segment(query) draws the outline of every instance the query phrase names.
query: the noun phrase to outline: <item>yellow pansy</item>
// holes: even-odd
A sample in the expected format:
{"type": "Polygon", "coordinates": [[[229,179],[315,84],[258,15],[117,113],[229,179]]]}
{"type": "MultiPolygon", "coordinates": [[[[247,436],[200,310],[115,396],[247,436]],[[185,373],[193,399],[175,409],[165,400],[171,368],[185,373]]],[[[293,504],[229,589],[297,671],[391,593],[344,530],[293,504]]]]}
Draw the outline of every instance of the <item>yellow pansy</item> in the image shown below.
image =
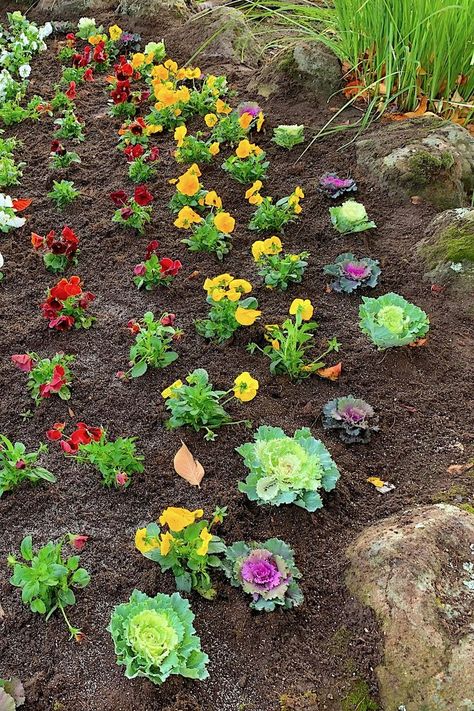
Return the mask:
{"type": "Polygon", "coordinates": [[[251,155],[252,149],[252,144],[246,139],[244,139],[239,142],[235,152],[238,158],[246,158],[251,155]]]}
{"type": "Polygon", "coordinates": [[[159,87],[154,86],[155,92],[155,97],[158,100],[154,107],[158,110],[171,106],[177,102],[176,94],[175,91],[169,88],[164,85],[160,85],[159,87]]]}
{"type": "Polygon", "coordinates": [[[178,64],[174,61],[170,59],[166,60],[168,61],[165,61],[164,65],[170,72],[174,74],[177,72],[178,68],[178,64]]]}
{"type": "Polygon", "coordinates": [[[297,298],[293,300],[290,306],[289,313],[293,315],[300,313],[302,320],[307,321],[311,319],[314,312],[314,308],[310,300],[306,299],[297,298]]]}
{"type": "Polygon", "coordinates": [[[254,205],[259,205],[263,202],[263,198],[260,193],[257,192],[248,199],[249,204],[254,205]]]}
{"type": "Polygon", "coordinates": [[[239,306],[236,310],[234,316],[236,320],[240,325],[247,326],[253,325],[259,316],[261,315],[261,311],[256,309],[249,309],[243,308],[239,306]]]}
{"type": "Polygon", "coordinates": [[[189,167],[187,172],[191,173],[199,177],[201,176],[201,172],[198,165],[195,163],[194,163],[189,167]]]}
{"type": "Polygon", "coordinates": [[[298,198],[303,199],[305,196],[303,191],[300,186],[297,186],[294,191],[294,196],[295,194],[298,198]]]}
{"type": "Polygon", "coordinates": [[[239,123],[242,129],[247,130],[252,122],[253,120],[253,116],[252,114],[248,112],[244,112],[239,118],[239,123]]]}
{"type": "Polygon", "coordinates": [[[213,88],[214,85],[217,78],[215,75],[209,75],[206,80],[206,83],[209,88],[213,88]]]}
{"type": "Polygon", "coordinates": [[[228,234],[232,233],[235,227],[235,219],[227,212],[222,211],[216,214],[213,221],[215,226],[219,231],[223,233],[228,234]]]}
{"type": "Polygon", "coordinates": [[[214,287],[214,288],[210,290],[209,294],[213,301],[220,302],[222,299],[227,297],[228,292],[225,291],[225,289],[218,287],[214,287]]]}
{"type": "Polygon", "coordinates": [[[234,289],[230,289],[225,295],[226,297],[229,301],[234,302],[238,301],[241,297],[241,292],[238,291],[234,289]]]}
{"type": "Polygon", "coordinates": [[[181,125],[177,127],[176,128],[174,132],[174,139],[176,140],[177,144],[178,147],[182,147],[184,139],[187,133],[187,128],[185,125],[181,125]]]}
{"type": "Polygon", "coordinates": [[[230,282],[229,287],[231,289],[236,290],[244,294],[252,292],[252,287],[251,283],[244,279],[235,279],[230,282]]]}
{"type": "Polygon", "coordinates": [[[199,67],[189,67],[185,69],[185,75],[187,79],[198,79],[201,77],[201,73],[202,73],[199,67]]]}
{"type": "Polygon", "coordinates": [[[196,550],[196,554],[203,556],[207,554],[209,546],[209,544],[212,539],[212,534],[208,530],[206,526],[200,533],[200,538],[202,542],[196,550]]]}
{"type": "Polygon", "coordinates": [[[167,69],[161,64],[154,66],[151,71],[151,75],[152,77],[160,80],[161,81],[165,81],[169,78],[169,73],[167,69]]]}
{"type": "Polygon", "coordinates": [[[251,197],[261,189],[263,185],[261,180],[256,180],[252,185],[245,193],[245,197],[247,200],[251,197]]]}
{"type": "Polygon", "coordinates": [[[259,386],[258,380],[254,379],[249,373],[245,371],[235,378],[233,390],[236,398],[244,402],[247,402],[251,400],[256,396],[259,386]]]}
{"type": "Polygon", "coordinates": [[[176,189],[182,194],[190,197],[195,195],[200,189],[200,185],[198,177],[194,173],[187,171],[182,175],[180,176],[176,185],[176,189]]]}
{"type": "Polygon", "coordinates": [[[217,99],[216,104],[216,112],[222,114],[229,114],[232,110],[230,106],[220,99],[217,99]]]}
{"type": "Polygon", "coordinates": [[[193,223],[198,223],[202,221],[202,217],[197,213],[189,206],[184,206],[179,212],[177,217],[173,224],[177,227],[183,229],[189,229],[193,223]]]}
{"type": "Polygon", "coordinates": [[[220,144],[217,142],[212,142],[209,147],[209,151],[213,156],[217,155],[220,151],[220,144]]]}
{"type": "Polygon", "coordinates": [[[293,208],[295,214],[299,214],[302,212],[302,208],[300,204],[298,203],[296,203],[293,208]]]}
{"type": "Polygon", "coordinates": [[[98,43],[102,41],[103,38],[102,35],[98,34],[97,35],[93,35],[88,38],[88,42],[93,46],[97,45],[98,43]]]}
{"type": "Polygon", "coordinates": [[[263,242],[265,251],[265,254],[277,254],[282,251],[282,243],[279,237],[275,236],[271,236],[273,237],[268,238],[263,242]]]}
{"type": "Polygon", "coordinates": [[[271,344],[274,350],[280,351],[280,343],[277,339],[273,339],[272,341],[271,339],[271,344]]]}
{"type": "Polygon", "coordinates": [[[163,511],[159,518],[159,522],[162,526],[167,524],[171,531],[178,532],[182,530],[203,516],[204,513],[202,509],[198,509],[194,511],[191,511],[185,508],[173,507],[169,507],[163,511]]]}
{"type": "Polygon", "coordinates": [[[221,210],[222,206],[222,202],[221,198],[217,195],[216,191],[212,190],[207,193],[204,199],[204,204],[211,207],[215,207],[221,210]]]}
{"type": "Polygon", "coordinates": [[[144,131],[144,134],[148,136],[157,133],[162,132],[163,128],[163,126],[162,125],[154,124],[150,124],[145,127],[144,131]]]}
{"type": "Polygon", "coordinates": [[[164,532],[166,533],[161,534],[160,541],[160,555],[165,556],[170,552],[172,542],[175,538],[168,532],[164,532]]]}
{"type": "Polygon", "coordinates": [[[133,69],[137,69],[145,63],[145,55],[142,53],[138,52],[133,55],[131,62],[133,69]]]}
{"type": "Polygon", "coordinates": [[[137,530],[135,536],[135,547],[143,554],[155,549],[159,546],[159,542],[157,538],[148,536],[146,527],[137,530]]]}
{"type": "Polygon", "coordinates": [[[265,120],[263,112],[261,111],[258,115],[256,126],[257,131],[260,132],[261,129],[265,120]]]}
{"type": "Polygon", "coordinates": [[[264,243],[262,240],[256,240],[252,245],[251,251],[255,262],[258,262],[261,256],[265,254],[265,250],[264,243]]]}
{"type": "Polygon", "coordinates": [[[115,24],[115,25],[109,27],[109,35],[111,40],[113,41],[117,41],[120,37],[121,36],[123,31],[122,30],[119,26],[115,24]]]}
{"type": "Polygon", "coordinates": [[[176,91],[176,95],[177,101],[179,101],[185,103],[189,101],[190,97],[190,92],[187,86],[182,86],[176,91]]]}
{"type": "Polygon", "coordinates": [[[165,399],[174,397],[175,395],[173,391],[182,386],[183,384],[182,380],[180,379],[179,379],[175,381],[169,386],[161,392],[162,397],[165,399]]]}
{"type": "Polygon", "coordinates": [[[218,117],[213,113],[209,113],[204,116],[204,120],[207,126],[210,128],[214,127],[218,121],[218,117]]]}

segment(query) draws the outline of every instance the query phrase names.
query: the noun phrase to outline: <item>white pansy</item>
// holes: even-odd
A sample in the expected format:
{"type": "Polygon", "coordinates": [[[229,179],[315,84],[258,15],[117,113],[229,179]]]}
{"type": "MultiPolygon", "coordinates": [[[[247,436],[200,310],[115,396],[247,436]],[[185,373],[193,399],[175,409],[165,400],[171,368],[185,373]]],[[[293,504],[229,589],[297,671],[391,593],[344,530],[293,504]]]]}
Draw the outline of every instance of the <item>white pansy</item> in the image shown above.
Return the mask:
{"type": "Polygon", "coordinates": [[[4,259],[2,254],[0,252],[0,270],[4,265],[4,259]]]}
{"type": "Polygon", "coordinates": [[[12,198],[10,196],[3,193],[0,193],[0,208],[4,207],[7,208],[12,208],[13,206],[12,198]]]}
{"type": "Polygon", "coordinates": [[[28,64],[23,64],[18,68],[18,72],[20,76],[22,79],[26,79],[30,75],[31,71],[31,66],[28,64]]]}
{"type": "Polygon", "coordinates": [[[50,22],[46,22],[43,26],[39,28],[39,35],[40,39],[44,39],[52,34],[53,30],[52,24],[50,22]]]}

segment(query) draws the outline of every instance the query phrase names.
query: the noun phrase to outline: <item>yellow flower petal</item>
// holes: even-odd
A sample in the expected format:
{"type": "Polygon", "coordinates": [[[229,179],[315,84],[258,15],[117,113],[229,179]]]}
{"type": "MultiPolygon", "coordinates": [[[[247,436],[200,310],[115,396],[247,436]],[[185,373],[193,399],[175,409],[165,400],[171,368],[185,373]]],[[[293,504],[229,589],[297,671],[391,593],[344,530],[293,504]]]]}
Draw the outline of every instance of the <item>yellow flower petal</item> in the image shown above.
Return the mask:
{"type": "Polygon", "coordinates": [[[196,554],[203,556],[207,554],[209,546],[209,544],[212,539],[212,534],[208,531],[207,527],[202,529],[200,534],[200,538],[202,542],[196,550],[196,554]]]}
{"type": "Polygon", "coordinates": [[[135,536],[135,547],[143,554],[144,554],[159,547],[159,540],[155,537],[148,537],[146,527],[137,530],[135,536]]]}
{"type": "Polygon", "coordinates": [[[256,396],[259,386],[258,380],[255,379],[246,371],[235,377],[233,391],[234,389],[234,396],[238,399],[245,402],[252,400],[256,396]]]}
{"type": "Polygon", "coordinates": [[[165,399],[175,396],[173,392],[175,390],[183,385],[183,381],[179,379],[175,381],[169,386],[161,392],[161,396],[165,399]]]}
{"type": "Polygon", "coordinates": [[[294,299],[290,306],[289,312],[291,315],[295,315],[299,312],[301,315],[302,320],[307,321],[311,319],[313,315],[314,311],[314,307],[309,299],[302,299],[298,298],[294,299]]]}
{"type": "Polygon", "coordinates": [[[239,306],[236,310],[234,316],[237,321],[240,325],[248,326],[254,324],[257,319],[261,314],[261,311],[256,309],[249,309],[243,308],[239,306]]]}
{"type": "Polygon", "coordinates": [[[192,511],[185,508],[173,507],[169,507],[163,511],[159,518],[159,522],[162,526],[167,524],[171,531],[178,532],[182,530],[203,516],[203,510],[199,509],[192,511]]]}

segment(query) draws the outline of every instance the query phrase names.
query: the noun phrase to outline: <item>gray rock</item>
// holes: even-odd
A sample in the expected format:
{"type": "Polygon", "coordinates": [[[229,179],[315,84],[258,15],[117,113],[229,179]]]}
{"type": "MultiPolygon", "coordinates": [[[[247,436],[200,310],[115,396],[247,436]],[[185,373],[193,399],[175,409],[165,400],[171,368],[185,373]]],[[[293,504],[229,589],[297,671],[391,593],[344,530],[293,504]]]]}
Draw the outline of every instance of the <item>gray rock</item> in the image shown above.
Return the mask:
{"type": "Polygon", "coordinates": [[[287,70],[294,71],[302,84],[310,89],[318,99],[326,101],[341,88],[341,68],[339,60],[325,45],[319,42],[302,42],[293,47],[292,61],[288,65],[287,70]]]}
{"type": "Polygon", "coordinates": [[[190,10],[185,0],[121,0],[118,4],[118,10],[120,13],[134,17],[146,17],[152,18],[160,23],[187,19],[190,15],[190,10]]]}
{"type": "Polygon", "coordinates": [[[450,505],[440,504],[434,506],[422,507],[385,519],[363,531],[347,551],[350,562],[347,580],[350,590],[360,601],[374,609],[383,629],[384,639],[384,660],[376,670],[383,711],[397,711],[401,706],[410,711],[474,711],[474,630],[472,624],[474,593],[467,584],[474,577],[465,566],[474,563],[474,515],[450,505]]]}
{"type": "Polygon", "coordinates": [[[182,31],[188,32],[190,38],[196,38],[195,50],[203,46],[203,55],[208,59],[217,59],[222,62],[228,60],[242,62],[252,66],[256,65],[259,56],[258,45],[250,30],[245,14],[236,8],[225,6],[217,6],[210,8],[206,5],[203,11],[198,13],[188,21],[182,31]]]}
{"type": "Polygon", "coordinates": [[[474,139],[467,130],[458,125],[432,117],[423,118],[383,125],[367,136],[356,142],[358,169],[394,193],[405,196],[419,196],[443,210],[469,205],[474,187],[474,139]]]}

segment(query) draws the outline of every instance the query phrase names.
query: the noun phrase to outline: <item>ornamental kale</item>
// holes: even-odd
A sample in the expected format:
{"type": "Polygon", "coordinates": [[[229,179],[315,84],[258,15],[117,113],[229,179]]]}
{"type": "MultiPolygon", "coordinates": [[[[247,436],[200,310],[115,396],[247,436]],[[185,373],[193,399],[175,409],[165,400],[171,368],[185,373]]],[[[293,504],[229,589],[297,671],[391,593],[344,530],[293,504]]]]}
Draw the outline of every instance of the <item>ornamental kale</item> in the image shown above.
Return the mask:
{"type": "Polygon", "coordinates": [[[30,352],[23,354],[16,354],[11,357],[12,362],[21,370],[29,375],[27,387],[37,406],[43,400],[56,393],[63,400],[69,400],[71,396],[70,387],[72,375],[69,365],[75,361],[75,356],[57,352],[52,358],[42,358],[34,352],[30,352]]]}
{"type": "Polygon", "coordinates": [[[0,678],[0,711],[14,711],[25,703],[25,692],[24,687],[21,681],[18,677],[10,677],[12,678],[4,679],[0,678]]]}
{"type": "Polygon", "coordinates": [[[352,253],[343,253],[336,258],[334,263],[325,265],[323,270],[325,274],[331,275],[336,278],[329,284],[333,290],[337,292],[351,293],[360,287],[369,287],[374,288],[378,282],[378,278],[381,272],[378,260],[373,260],[369,258],[356,259],[352,253]]]}
{"type": "Polygon", "coordinates": [[[353,192],[357,191],[357,186],[355,181],[351,178],[343,179],[339,178],[335,173],[327,173],[320,178],[319,185],[319,190],[331,198],[335,199],[343,194],[347,192],[353,192]]]}
{"type": "Polygon", "coordinates": [[[72,588],[84,588],[90,583],[90,575],[85,569],[79,567],[80,557],[76,555],[66,558],[63,553],[63,548],[68,537],[62,538],[57,544],[51,541],[34,553],[32,545],[32,536],[26,536],[22,541],[20,548],[21,556],[24,562],[17,560],[13,554],[8,556],[8,565],[13,568],[13,574],[9,582],[22,590],[22,602],[29,605],[31,611],[46,616],[46,622],[56,610],[60,610],[67,626],[70,634],[76,641],[80,641],[83,636],[80,630],[71,625],[65,613],[65,607],[74,605],[76,601],[75,595],[72,588]]]}
{"type": "Polygon", "coordinates": [[[125,674],[126,678],[146,677],[155,684],[161,684],[171,675],[178,675],[188,678],[202,680],[208,677],[206,666],[209,657],[201,651],[200,641],[193,626],[194,615],[190,608],[189,602],[176,593],[169,595],[159,593],[154,598],[134,589],[129,602],[115,606],[108,629],[114,642],[118,665],[125,665],[125,674]]]}
{"type": "Polygon", "coordinates": [[[255,443],[245,443],[235,450],[244,457],[244,462],[250,471],[245,481],[238,484],[239,491],[246,494],[248,498],[261,504],[279,505],[293,503],[309,511],[314,511],[322,507],[323,503],[318,489],[322,488],[326,491],[333,490],[340,475],[336,466],[324,444],[312,436],[309,428],[298,429],[292,437],[287,436],[283,430],[277,427],[261,426],[254,435],[255,443]]]}
{"type": "Polygon", "coordinates": [[[369,220],[366,210],[363,204],[352,200],[348,200],[340,206],[329,208],[332,223],[336,230],[342,234],[356,233],[377,227],[375,222],[369,220]]]}
{"type": "Polygon", "coordinates": [[[206,599],[213,599],[216,594],[210,575],[209,568],[220,568],[221,562],[217,554],[222,553],[226,548],[224,542],[217,536],[211,533],[212,526],[223,521],[227,509],[216,509],[210,522],[206,520],[197,521],[203,516],[203,509],[192,511],[184,508],[170,507],[164,510],[159,518],[159,525],[154,522],[136,531],[135,544],[137,548],[145,557],[158,563],[162,572],[171,570],[175,577],[177,591],[189,593],[193,589],[206,599]]]}
{"type": "Polygon", "coordinates": [[[243,541],[239,541],[226,549],[226,556],[221,566],[234,587],[241,587],[244,592],[252,596],[250,608],[269,612],[275,610],[276,606],[282,606],[286,609],[290,609],[299,605],[303,602],[303,595],[296,580],[302,576],[295,564],[293,551],[285,542],[277,538],[267,539],[262,543],[252,542],[248,544],[243,541]]]}
{"type": "Polygon", "coordinates": [[[52,473],[36,464],[38,459],[43,452],[47,452],[47,445],[41,444],[35,452],[26,453],[26,448],[24,444],[20,442],[13,442],[4,435],[0,434],[0,497],[6,492],[18,487],[22,482],[27,480],[35,483],[42,480],[54,483],[57,479],[52,473]]]}
{"type": "Polygon", "coordinates": [[[339,430],[339,437],[343,442],[348,444],[357,443],[368,443],[372,432],[378,431],[378,418],[375,414],[373,409],[368,403],[361,399],[354,398],[352,395],[334,399],[324,405],[322,422],[324,429],[335,429],[339,430]]]}
{"type": "Polygon", "coordinates": [[[422,338],[429,332],[429,319],[426,313],[417,306],[404,299],[401,295],[391,292],[377,298],[362,297],[362,303],[359,308],[360,326],[362,332],[368,336],[380,351],[387,348],[411,344],[422,338]]]}
{"type": "Polygon", "coordinates": [[[304,125],[280,125],[274,129],[272,140],[278,145],[289,150],[295,146],[304,142],[304,125]]]}

